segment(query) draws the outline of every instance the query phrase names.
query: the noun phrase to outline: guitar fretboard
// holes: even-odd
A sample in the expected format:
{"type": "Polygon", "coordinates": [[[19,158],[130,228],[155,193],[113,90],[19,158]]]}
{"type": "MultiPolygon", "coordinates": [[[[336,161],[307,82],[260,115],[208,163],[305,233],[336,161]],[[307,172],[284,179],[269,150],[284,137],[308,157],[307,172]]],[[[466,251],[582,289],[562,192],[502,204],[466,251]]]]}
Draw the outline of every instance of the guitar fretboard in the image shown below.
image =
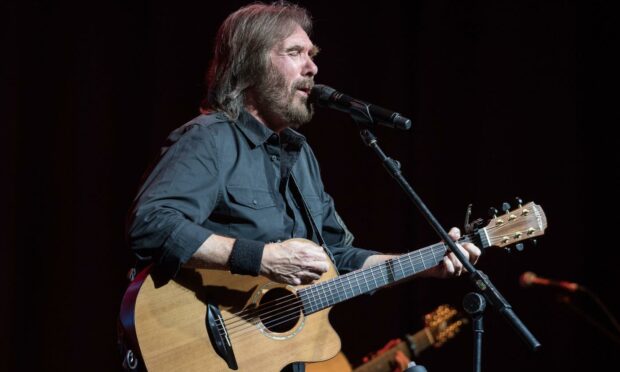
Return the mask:
{"type": "MultiPolygon", "coordinates": [[[[443,258],[448,248],[442,242],[433,245],[402,255],[365,269],[360,269],[302,289],[297,292],[302,302],[304,314],[308,315],[352,298],[372,291],[407,278],[437,265],[443,258]]],[[[472,242],[474,236],[470,235],[463,238],[458,242],[472,242]]],[[[489,245],[478,235],[477,243],[484,247],[489,245]]]]}

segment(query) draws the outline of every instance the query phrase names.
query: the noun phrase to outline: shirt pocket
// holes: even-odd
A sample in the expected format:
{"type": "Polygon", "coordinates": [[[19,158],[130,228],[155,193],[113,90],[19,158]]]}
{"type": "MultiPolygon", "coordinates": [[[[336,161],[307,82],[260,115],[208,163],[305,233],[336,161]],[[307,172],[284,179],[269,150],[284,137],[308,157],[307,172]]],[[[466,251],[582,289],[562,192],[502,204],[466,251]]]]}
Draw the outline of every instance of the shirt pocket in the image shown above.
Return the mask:
{"type": "Polygon", "coordinates": [[[256,210],[272,207],[276,205],[275,201],[272,194],[269,190],[264,190],[239,186],[227,186],[227,191],[230,198],[234,203],[256,210]]]}

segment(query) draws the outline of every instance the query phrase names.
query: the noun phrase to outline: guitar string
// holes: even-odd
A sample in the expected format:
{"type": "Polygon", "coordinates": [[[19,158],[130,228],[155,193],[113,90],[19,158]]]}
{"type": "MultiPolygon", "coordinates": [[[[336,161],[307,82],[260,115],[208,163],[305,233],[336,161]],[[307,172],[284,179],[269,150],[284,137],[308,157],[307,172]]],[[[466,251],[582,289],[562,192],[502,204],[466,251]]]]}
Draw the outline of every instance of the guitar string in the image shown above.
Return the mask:
{"type": "MultiPolygon", "coordinates": [[[[288,308],[285,314],[268,323],[263,322],[264,326],[258,328],[254,326],[257,324],[249,325],[244,329],[238,330],[230,333],[231,341],[234,335],[235,340],[240,336],[248,333],[254,331],[268,330],[269,327],[273,327],[300,317],[301,316],[299,311],[295,311],[295,308],[288,308]]],[[[303,303],[297,308],[299,309],[303,308],[303,303]]]]}
{"type": "MultiPolygon", "coordinates": [[[[394,258],[392,262],[388,261],[384,263],[379,264],[367,271],[351,273],[353,275],[342,276],[336,277],[322,283],[318,283],[317,286],[321,285],[322,288],[308,287],[299,290],[300,294],[305,293],[312,295],[312,298],[308,298],[308,305],[312,307],[324,299],[332,301],[336,297],[340,297],[342,293],[337,290],[344,287],[348,284],[354,294],[352,283],[353,279],[355,280],[359,291],[361,288],[358,278],[361,274],[365,275],[369,272],[371,273],[376,286],[376,278],[375,276],[377,269],[383,270],[385,268],[385,264],[392,267],[399,263],[401,267],[400,270],[404,273],[402,266],[402,259],[408,259],[412,265],[417,265],[426,260],[431,255],[436,255],[433,250],[441,249],[440,258],[446,252],[447,248],[444,244],[440,243],[435,244],[435,245],[427,247],[426,252],[421,255],[419,254],[412,262],[412,256],[414,255],[406,254],[394,258]],[[320,289],[326,292],[329,290],[330,294],[324,294],[322,299],[321,297],[320,289]],[[313,293],[309,291],[315,288],[319,293],[313,293]],[[348,283],[338,283],[346,280],[348,283]],[[334,289],[336,289],[336,293],[332,293],[334,289]]],[[[280,315],[282,311],[289,311],[291,310],[290,306],[295,306],[292,310],[303,307],[303,302],[300,306],[298,296],[291,294],[291,295],[279,298],[274,301],[268,302],[257,308],[253,308],[248,311],[245,311],[246,314],[242,314],[244,311],[238,313],[240,317],[229,323],[231,331],[229,333],[234,333],[233,329],[238,328],[232,325],[238,322],[242,322],[246,325],[249,320],[252,324],[256,324],[260,319],[255,316],[248,317],[247,315],[252,315],[256,314],[265,321],[271,319],[273,316],[266,317],[266,315],[279,310],[281,311],[275,315],[280,315]],[[270,311],[265,311],[277,305],[279,306],[275,309],[270,311]],[[286,306],[282,307],[282,305],[288,303],[286,306]]],[[[466,236],[459,240],[459,244],[468,241],[470,236],[466,236]]],[[[379,280],[385,280],[385,276],[382,272],[379,280]]],[[[434,257],[435,265],[441,260],[434,257]]],[[[367,290],[370,290],[368,283],[366,279],[366,284],[367,290]]],[[[418,271],[426,270],[426,266],[425,266],[418,271]]],[[[411,271],[405,275],[407,275],[407,276],[411,275],[411,271]]],[[[231,319],[229,316],[224,322],[231,319]]],[[[410,252],[412,253],[419,253],[418,251],[410,252]]],[[[222,331],[222,326],[218,326],[222,331]]],[[[414,272],[419,270],[416,268],[414,272]]],[[[345,289],[344,294],[347,295],[345,289]]]]}
{"type": "MultiPolygon", "coordinates": [[[[412,255],[412,256],[416,254],[421,255],[428,253],[431,249],[435,249],[439,246],[446,246],[442,243],[437,243],[418,250],[406,253],[400,256],[395,257],[394,259],[405,257],[408,255],[412,255]],[[426,253],[422,252],[424,249],[426,253]]],[[[233,314],[230,318],[234,317],[236,318],[244,316],[246,312],[251,313],[257,311],[257,307],[252,309],[245,309],[233,314]]],[[[368,269],[355,271],[345,275],[349,275],[355,273],[366,273],[372,269],[377,269],[384,263],[380,263],[368,269]]],[[[474,234],[469,234],[463,237],[457,242],[460,243],[471,242],[470,238],[474,234]]],[[[270,302],[262,304],[261,310],[264,310],[270,302]]],[[[295,297],[294,295],[290,295],[279,298],[281,299],[285,297],[295,297]]],[[[340,279],[345,276],[339,276],[340,279]]],[[[226,318],[225,321],[227,321],[230,319],[226,318]]],[[[416,262],[412,262],[415,264],[416,262]]]]}
{"type": "MultiPolygon", "coordinates": [[[[250,319],[251,325],[247,325],[250,327],[261,322],[267,327],[271,327],[293,319],[298,316],[299,310],[303,310],[304,306],[304,300],[300,297],[294,297],[293,302],[289,302],[286,306],[261,314],[254,318],[250,319]],[[264,316],[268,314],[272,314],[269,316],[264,316]]],[[[327,287],[330,288],[330,294],[321,298],[316,297],[315,294],[310,293],[311,296],[306,296],[306,306],[309,308],[321,305],[323,299],[333,301],[334,298],[340,297],[340,293],[331,293],[335,286],[331,285],[327,287]]],[[[243,330],[242,326],[248,323],[244,323],[241,325],[237,324],[227,328],[229,334],[235,334],[243,330]]],[[[380,282],[389,281],[389,275],[386,273],[378,274],[380,282]]],[[[408,274],[412,270],[404,270],[401,265],[401,269],[403,275],[408,274]]],[[[351,296],[359,294],[352,290],[351,296]]],[[[352,280],[351,278],[347,278],[350,284],[352,280]]],[[[395,264],[390,263],[389,266],[395,266],[395,264]]]]}
{"type": "MultiPolygon", "coordinates": [[[[294,314],[292,315],[293,319],[298,316],[298,312],[296,310],[300,308],[303,308],[304,304],[300,300],[299,298],[293,295],[286,296],[288,297],[292,297],[288,299],[288,301],[293,300],[294,302],[293,304],[289,304],[284,310],[285,314],[291,313],[289,312],[294,311],[294,314]],[[298,306],[291,308],[290,306],[292,305],[296,305],[298,306]]],[[[439,246],[444,249],[442,253],[445,253],[447,249],[444,244],[439,243],[435,244],[435,245],[427,247],[429,251],[433,248],[437,248],[437,246],[439,246]]],[[[385,263],[389,266],[394,266],[394,265],[399,258],[403,258],[403,256],[407,256],[409,254],[405,254],[387,262],[385,263]]],[[[280,324],[289,320],[291,320],[291,317],[286,318],[287,315],[281,316],[275,320],[282,320],[279,322],[275,324],[280,324]]],[[[359,286],[359,282],[357,279],[356,275],[360,274],[361,273],[357,273],[346,280],[350,281],[349,282],[349,286],[353,289],[351,285],[351,278],[355,278],[357,283],[361,290],[361,286],[359,286]]],[[[457,242],[462,243],[468,241],[471,234],[469,234],[458,240],[460,241],[457,242]]],[[[329,297],[330,296],[329,300],[333,300],[335,294],[331,293],[331,292],[333,288],[328,285],[325,289],[329,289],[330,291],[329,297]]],[[[253,317],[251,320],[252,324],[257,324],[260,319],[261,318],[253,317]]],[[[258,309],[258,312],[262,311],[262,315],[267,314],[272,312],[274,311],[265,312],[262,310],[265,310],[265,307],[258,309]]],[[[316,299],[315,300],[314,295],[313,293],[313,298],[310,299],[310,301],[309,306],[316,305],[315,303],[314,303],[316,299]]],[[[501,226],[489,227],[485,229],[490,230],[491,230],[495,228],[496,227],[504,227],[500,225],[501,226]]],[[[499,237],[489,239],[492,241],[495,241],[502,238],[499,237]]],[[[276,314],[277,315],[281,315],[283,312],[282,313],[283,308],[279,308],[276,310],[280,310],[280,313],[276,314]]],[[[270,317],[263,317],[263,321],[268,319],[274,317],[272,316],[270,317]]],[[[376,280],[373,272],[373,279],[376,285],[376,280]]],[[[335,281],[331,280],[330,279],[331,284],[335,285],[335,281]]],[[[404,274],[404,270],[402,268],[402,262],[401,264],[401,270],[404,274]]],[[[377,266],[383,267],[385,265],[379,264],[377,266]]],[[[340,296],[340,293],[336,292],[336,296],[340,296]]],[[[281,298],[275,301],[275,302],[279,302],[281,298]]],[[[409,260],[411,260],[411,256],[408,256],[409,260]]],[[[335,277],[337,278],[333,278],[331,279],[341,278],[343,277],[335,277]]],[[[270,326],[275,326],[272,324],[267,324],[270,326]]],[[[341,285],[339,285],[340,288],[344,287],[341,285]]],[[[328,299],[326,295],[324,299],[328,299]]],[[[239,319],[240,322],[244,319],[239,319]]],[[[252,328],[252,325],[249,325],[250,328],[252,328]]],[[[327,282],[324,282],[320,284],[324,284],[327,282]]],[[[408,274],[406,276],[410,275],[412,274],[408,274]]],[[[383,277],[379,279],[384,279],[383,277]]],[[[345,296],[346,294],[346,289],[345,291],[345,296]]],[[[438,264],[439,260],[437,260],[438,264]]],[[[372,268],[370,269],[374,269],[376,268],[372,268]]],[[[364,270],[365,274],[366,270],[364,270]]],[[[352,294],[354,293],[352,290],[352,294]]],[[[230,333],[234,333],[236,332],[232,332],[230,333]]],[[[433,253],[432,250],[431,253],[433,253]]],[[[416,252],[418,251],[413,251],[416,252]]],[[[368,283],[367,286],[368,288],[368,283]]],[[[265,323],[264,321],[262,322],[265,323]]]]}
{"type": "MultiPolygon", "coordinates": [[[[289,295],[287,300],[284,303],[288,302],[293,301],[293,303],[289,303],[286,307],[278,307],[278,309],[270,311],[263,311],[271,306],[255,308],[253,310],[254,313],[258,312],[260,318],[254,317],[250,319],[237,319],[237,321],[250,320],[251,324],[255,325],[262,319],[264,323],[270,319],[274,316],[266,317],[260,315],[265,315],[273,312],[279,310],[280,312],[274,315],[280,316],[279,320],[283,318],[282,314],[284,313],[285,318],[291,310],[295,311],[295,315],[292,315],[296,318],[297,314],[296,310],[304,306],[304,304],[299,301],[298,297],[293,295],[289,295]],[[292,309],[291,306],[295,306],[292,309]]],[[[336,284],[336,280],[330,280],[331,283],[323,282],[323,286],[330,291],[329,295],[324,295],[324,299],[333,300],[334,296],[333,290],[336,284]]],[[[360,275],[351,275],[351,277],[347,278],[349,286],[352,290],[352,295],[354,292],[351,283],[354,278],[359,288],[357,289],[361,289],[361,286],[359,286],[359,282],[357,277],[355,277],[360,275]]],[[[400,263],[401,267],[401,271],[405,272],[402,267],[402,263],[396,261],[396,260],[404,258],[407,254],[395,258],[393,262],[387,262],[388,266],[393,266],[398,263],[400,263]]],[[[444,244],[438,243],[435,245],[426,248],[434,248],[434,249],[439,248],[443,251],[441,257],[443,257],[443,253],[445,253],[447,249],[444,244]]],[[[308,306],[315,306],[317,301],[316,302],[315,294],[308,292],[308,293],[312,294],[313,298],[309,298],[308,306]]],[[[459,239],[459,243],[465,242],[469,236],[467,236],[460,240],[459,239]]],[[[341,293],[337,289],[335,294],[337,297],[341,297],[341,293]]],[[[284,302],[281,301],[282,298],[275,300],[275,303],[279,303],[280,305],[284,302]]],[[[338,282],[338,287],[341,288],[345,286],[338,282]]],[[[382,268],[386,265],[378,264],[378,268],[382,268]]],[[[382,273],[380,280],[384,280],[385,278],[382,273]]],[[[217,325],[221,332],[223,326],[217,325]]],[[[373,279],[376,285],[376,279],[374,276],[373,272],[373,279]]],[[[407,257],[411,262],[411,256],[407,257]]],[[[335,279],[342,278],[342,276],[340,277],[332,278],[335,279]]],[[[493,240],[497,240],[499,238],[492,238],[493,240]]],[[[231,329],[239,327],[232,326],[231,329]]],[[[416,259],[419,264],[420,259],[416,259]]],[[[440,260],[435,260],[437,264],[440,260]]],[[[369,290],[370,290],[367,282],[366,284],[369,290]]],[[[231,330],[231,334],[237,331],[233,331],[231,330]]],[[[347,294],[345,289],[345,296],[347,294]]],[[[235,323],[234,321],[229,324],[235,323]]],[[[431,254],[435,253],[431,251],[431,254]]],[[[411,275],[409,272],[407,275],[411,275]]],[[[253,325],[249,325],[250,328],[253,325]]],[[[426,250],[429,251],[431,250],[429,249],[426,250]]],[[[428,251],[426,255],[428,256],[428,251]]],[[[359,272],[355,274],[360,274],[359,272]]],[[[247,324],[246,322],[242,324],[247,324]]],[[[366,270],[363,271],[366,273],[366,270]]],[[[305,288],[301,290],[305,290],[305,288]]],[[[323,300],[319,298],[319,300],[323,300]]],[[[287,321],[286,319],[283,321],[287,321]]],[[[268,325],[272,326],[271,324],[268,325]]],[[[413,251],[416,252],[418,251],[413,251]]],[[[372,268],[375,269],[377,268],[372,268]]],[[[311,289],[313,288],[308,288],[311,289]]]]}
{"type": "MultiPolygon", "coordinates": [[[[317,283],[317,286],[322,286],[321,290],[325,292],[329,291],[330,293],[323,296],[323,299],[328,299],[332,300],[339,294],[338,292],[334,293],[333,290],[337,288],[337,278],[341,281],[348,281],[350,287],[352,287],[351,283],[354,278],[361,290],[360,281],[356,276],[361,276],[359,272],[354,274],[350,273],[342,276],[336,277],[321,283],[317,283]]],[[[298,303],[289,304],[287,309],[277,308],[274,310],[266,312],[264,311],[253,311],[253,313],[259,313],[258,316],[253,317],[237,318],[236,321],[230,322],[227,326],[228,333],[233,333],[237,331],[238,326],[229,326],[232,324],[242,322],[241,326],[248,324],[243,320],[249,321],[253,324],[258,323],[262,318],[264,323],[266,319],[274,317],[272,316],[267,318],[261,315],[277,312],[274,316],[280,316],[279,310],[287,311],[291,310],[290,306],[294,305],[297,310],[301,306],[298,303]]],[[[307,297],[309,306],[316,306],[320,299],[319,293],[315,294],[304,288],[297,292],[301,295],[308,293],[307,297]]],[[[380,277],[376,272],[378,267],[372,267],[373,275],[376,285],[376,277],[379,276],[379,279],[386,279],[383,272],[380,277]]],[[[290,294],[288,300],[299,301],[299,297],[290,294]]],[[[426,252],[426,256],[429,257],[434,254],[426,252]]],[[[421,259],[416,259],[416,264],[420,263],[421,259]]],[[[401,271],[404,271],[401,264],[401,271]]],[[[365,270],[363,274],[367,274],[365,270]]],[[[392,265],[392,262],[387,265],[392,265]]],[[[303,308],[303,303],[300,304],[303,308]]]]}
{"type": "Polygon", "coordinates": [[[237,340],[239,336],[245,335],[253,331],[267,330],[271,327],[275,327],[276,326],[295,319],[300,317],[300,311],[296,311],[303,308],[303,304],[295,309],[296,308],[290,308],[280,317],[275,319],[270,322],[263,322],[263,326],[257,328],[251,325],[243,329],[234,331],[229,333],[231,338],[237,340]]]}
{"type": "MultiPolygon", "coordinates": [[[[280,317],[275,319],[275,325],[271,319],[274,316],[268,317],[254,318],[250,320],[252,324],[247,326],[252,328],[252,325],[256,325],[262,318],[263,323],[268,327],[271,326],[271,327],[293,319],[299,316],[298,309],[303,308],[304,304],[295,296],[296,303],[290,304],[284,308],[279,308],[280,312],[276,314],[280,317]]],[[[425,266],[422,268],[416,268],[412,271],[408,268],[406,273],[401,262],[400,265],[400,269],[403,273],[403,277],[410,276],[412,272],[415,273],[423,270],[425,266]]],[[[319,302],[314,296],[308,299],[307,303],[310,307],[315,306],[319,302]]],[[[323,299],[333,300],[334,295],[331,291],[335,287],[331,285],[327,287],[330,289],[329,299],[326,295],[323,299]]],[[[394,269],[389,271],[396,271],[396,265],[399,264],[398,262],[387,262],[387,265],[394,269]]],[[[382,273],[379,279],[382,280],[386,280],[386,284],[389,283],[387,274],[382,273]]],[[[232,330],[236,327],[231,327],[229,333],[237,335],[239,331],[243,331],[238,329],[232,330]]],[[[443,251],[441,256],[443,259],[443,254],[446,248],[438,244],[438,245],[433,248],[439,248],[443,251]]],[[[341,297],[341,293],[337,292],[335,294],[337,297],[341,297]]],[[[351,278],[348,278],[350,287],[352,288],[351,283],[351,278]]],[[[439,262],[439,260],[435,258],[435,264],[439,262]]],[[[355,278],[360,289],[359,281],[355,278]]],[[[376,285],[376,276],[374,279],[376,285]]],[[[344,287],[344,285],[340,285],[339,287],[344,287]]],[[[321,307],[322,305],[322,299],[318,298],[321,300],[321,307]]],[[[359,295],[355,294],[352,290],[352,294],[359,295]]],[[[271,313],[270,311],[265,313],[271,313]]],[[[345,293],[346,296],[346,290],[345,293]]]]}
{"type": "MultiPolygon", "coordinates": [[[[439,245],[445,247],[445,245],[441,243],[436,243],[436,244],[429,246],[425,248],[407,253],[395,258],[396,259],[410,254],[416,252],[427,249],[432,249],[439,245]]],[[[458,243],[471,242],[471,238],[476,234],[466,234],[456,242],[458,243]]],[[[246,311],[245,309],[239,312],[231,315],[238,317],[242,317],[246,311]]],[[[487,231],[493,230],[493,229],[505,226],[507,225],[497,225],[495,226],[486,227],[487,231]]],[[[261,308],[261,310],[264,310],[269,302],[264,304],[261,308]]],[[[274,301],[278,301],[285,297],[282,297],[274,301]]],[[[256,308],[252,309],[247,311],[255,311],[256,308]]],[[[499,238],[491,238],[491,240],[496,239],[501,239],[499,238]]],[[[374,266],[380,266],[382,263],[379,264],[374,266]]],[[[277,303],[272,304],[277,306],[277,303]]],[[[289,295],[294,296],[295,295],[289,295]]],[[[229,319],[224,319],[227,320],[229,319]]]]}
{"type": "MultiPolygon", "coordinates": [[[[236,347],[242,342],[249,339],[247,337],[239,338],[251,332],[256,331],[260,332],[264,330],[265,331],[269,332],[269,327],[273,327],[279,325],[283,323],[297,319],[301,316],[299,311],[293,313],[289,311],[287,314],[279,318],[275,319],[275,323],[273,322],[267,324],[263,323],[263,326],[257,327],[250,325],[245,329],[230,334],[231,343],[233,339],[236,347]]],[[[287,337],[286,335],[283,337],[287,337]]]]}
{"type": "MultiPolygon", "coordinates": [[[[385,264],[385,262],[376,265],[361,272],[355,272],[336,277],[324,282],[315,284],[326,292],[329,290],[329,295],[332,300],[334,297],[332,290],[345,285],[338,285],[334,282],[347,280],[350,288],[352,280],[355,279],[360,289],[358,277],[363,275],[367,276],[370,271],[374,277],[378,269],[381,270],[385,264]]],[[[235,316],[236,320],[227,324],[231,325],[237,322],[241,322],[248,319],[247,315],[253,315],[257,313],[260,318],[267,319],[263,316],[269,314],[281,309],[284,303],[297,300],[299,296],[291,295],[281,297],[277,300],[265,303],[266,306],[262,305],[257,308],[252,308],[245,314],[238,313],[239,318],[235,316]],[[276,306],[276,308],[270,311],[264,311],[276,306]],[[277,301],[286,298],[286,301],[277,301]]],[[[418,266],[420,262],[426,261],[432,256],[437,256],[436,252],[432,252],[431,249],[437,250],[441,248],[439,243],[427,248],[425,253],[419,254],[411,263],[418,266]]],[[[315,296],[320,295],[309,292],[314,288],[307,287],[302,289],[297,293],[307,293],[313,297],[310,302],[317,302],[315,296]]],[[[395,258],[407,259],[406,254],[395,258]]],[[[229,317],[223,320],[226,322],[234,317],[229,317]]],[[[251,316],[250,319],[256,319],[256,316],[251,316]]],[[[227,327],[227,329],[232,329],[236,327],[227,327]]],[[[401,265],[401,271],[403,271],[402,264],[401,265]]],[[[394,263],[386,263],[392,265],[394,263]]],[[[411,256],[408,260],[411,261],[411,256]]],[[[315,303],[310,304],[315,306],[315,303]]]]}
{"type": "MultiPolygon", "coordinates": [[[[264,326],[257,328],[249,324],[245,329],[240,330],[230,333],[231,339],[232,341],[233,335],[236,341],[239,337],[247,334],[254,331],[260,331],[264,330],[269,331],[268,327],[273,327],[300,317],[300,312],[297,311],[293,312],[290,311],[296,309],[288,309],[285,315],[275,319],[275,324],[274,322],[268,323],[263,322],[264,326]]],[[[235,342],[237,344],[242,342],[245,338],[235,342]]],[[[300,308],[303,308],[303,303],[302,305],[300,308]]]]}
{"type": "MultiPolygon", "coordinates": [[[[246,309],[232,315],[232,316],[223,320],[227,321],[234,317],[238,319],[242,318],[246,315],[252,315],[257,312],[270,313],[267,310],[271,307],[283,305],[282,299],[288,298],[292,300],[297,297],[293,294],[279,298],[271,302],[262,303],[261,306],[257,308],[246,309]]],[[[411,262],[411,258],[415,253],[420,257],[415,259],[417,260],[410,263],[415,264],[420,263],[420,259],[424,260],[425,259],[424,255],[434,254],[431,249],[447,249],[443,243],[437,243],[436,244],[408,253],[402,255],[394,258],[394,260],[403,259],[409,255],[409,259],[411,262]],[[426,250],[426,253],[419,251],[426,250]]],[[[458,243],[471,242],[471,233],[459,239],[458,243]]],[[[381,269],[383,262],[374,266],[373,268],[375,272],[377,269],[381,269]]],[[[360,274],[367,274],[367,270],[363,270],[363,272],[357,272],[360,274]]],[[[337,278],[342,278],[345,276],[340,276],[337,278]]],[[[308,290],[307,287],[302,290],[308,290]]],[[[369,273],[373,274],[375,273],[371,272],[369,273]]]]}
{"type": "MultiPolygon", "coordinates": [[[[291,318],[288,314],[292,311],[294,312],[292,318],[298,317],[297,309],[303,308],[304,304],[298,297],[292,294],[278,299],[274,301],[270,301],[269,306],[260,306],[249,311],[246,314],[240,315],[241,317],[230,323],[241,322],[251,328],[258,323],[262,319],[265,324],[269,326],[274,326],[274,324],[266,324],[266,321],[270,321],[273,316],[279,316],[275,321],[283,320],[277,323],[277,325],[292,319],[291,318]],[[281,305],[286,302],[290,302],[284,308],[280,306],[276,309],[271,311],[264,311],[276,305],[281,305]],[[274,315],[267,317],[263,316],[279,310],[279,312],[274,315]],[[253,316],[248,319],[247,315],[252,313],[258,313],[258,316],[253,316]],[[245,320],[249,320],[251,324],[243,322],[245,320]],[[286,298],[284,302],[281,301],[286,298]],[[291,304],[290,301],[294,301],[291,304]]],[[[408,254],[405,254],[388,261],[377,265],[361,272],[354,272],[354,274],[344,278],[346,276],[341,276],[334,278],[322,283],[318,283],[317,287],[322,284],[323,293],[329,290],[330,294],[322,296],[327,300],[331,301],[335,298],[340,297],[342,293],[336,288],[336,280],[332,279],[342,279],[337,282],[347,280],[350,288],[353,289],[351,285],[352,279],[355,279],[360,290],[362,288],[359,285],[358,276],[363,273],[365,276],[369,272],[371,273],[376,286],[376,279],[374,276],[376,269],[384,269],[386,264],[389,266],[394,266],[399,262],[401,266],[401,270],[406,277],[412,274],[410,273],[406,274],[402,267],[402,263],[396,260],[406,258],[411,261],[412,257],[408,254]],[[332,289],[336,289],[336,293],[332,293],[332,289]]],[[[441,254],[441,258],[448,248],[442,243],[437,243],[434,245],[427,247],[427,252],[418,255],[419,257],[415,258],[415,263],[412,261],[413,266],[425,260],[424,256],[436,255],[432,250],[438,248],[443,251],[441,254]]],[[[307,291],[304,287],[300,292],[302,291],[310,293],[313,297],[309,299],[308,305],[311,307],[316,305],[319,301],[322,302],[321,298],[314,298],[315,294],[307,291]]],[[[229,334],[234,334],[240,331],[237,326],[232,326],[230,329],[229,334]]],[[[471,234],[465,236],[457,242],[462,243],[469,241],[471,234]]],[[[379,280],[385,280],[386,278],[382,272],[379,280]]],[[[343,288],[345,283],[338,283],[338,288],[343,288]]],[[[221,332],[223,327],[224,326],[217,325],[221,332]]],[[[493,240],[497,240],[502,238],[490,238],[493,240]]],[[[440,259],[439,260],[435,258],[435,262],[439,263],[440,259]]],[[[426,269],[425,265],[424,267],[421,271],[426,269]]],[[[242,311],[237,314],[243,313],[245,311],[242,311]]],[[[410,253],[418,252],[419,251],[414,251],[410,253]]],[[[368,288],[368,281],[366,281],[367,286],[368,288]]],[[[416,273],[415,269],[412,273],[416,273]]],[[[313,289],[313,287],[307,289],[313,289]]],[[[354,292],[352,289],[352,295],[354,292]]],[[[320,293],[316,294],[320,296],[320,293]]],[[[227,320],[230,320],[230,316],[227,320]]],[[[346,289],[344,293],[346,294],[346,289]]]]}

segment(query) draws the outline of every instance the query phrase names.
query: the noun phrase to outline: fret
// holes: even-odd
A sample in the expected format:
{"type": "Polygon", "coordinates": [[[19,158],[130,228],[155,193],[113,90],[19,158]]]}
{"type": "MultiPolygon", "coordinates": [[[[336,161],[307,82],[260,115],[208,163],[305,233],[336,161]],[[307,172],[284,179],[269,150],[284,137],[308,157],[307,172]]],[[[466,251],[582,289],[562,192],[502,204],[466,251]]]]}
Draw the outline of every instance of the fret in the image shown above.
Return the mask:
{"type": "Polygon", "coordinates": [[[435,255],[435,250],[433,249],[431,249],[432,256],[434,261],[438,261],[435,255]]]}
{"type": "Polygon", "coordinates": [[[336,303],[334,293],[334,288],[333,283],[335,279],[325,283],[325,287],[328,292],[326,295],[327,303],[336,303]]]}
{"type": "Polygon", "coordinates": [[[375,284],[375,287],[372,289],[378,288],[378,287],[375,277],[374,272],[374,268],[376,267],[371,267],[369,271],[372,276],[372,278],[375,284]]]}
{"type": "Polygon", "coordinates": [[[353,287],[352,282],[349,277],[348,279],[347,277],[347,284],[348,284],[351,291],[351,294],[349,298],[353,298],[355,295],[355,291],[353,287]]]}
{"type": "Polygon", "coordinates": [[[398,260],[400,264],[402,273],[402,278],[406,278],[408,275],[407,267],[404,266],[405,262],[405,258],[401,256],[402,257],[398,257],[398,260]]]}
{"type": "Polygon", "coordinates": [[[363,293],[366,291],[364,291],[359,279],[360,279],[360,275],[357,273],[351,276],[355,278],[355,281],[357,290],[356,295],[358,295],[363,293]]]}

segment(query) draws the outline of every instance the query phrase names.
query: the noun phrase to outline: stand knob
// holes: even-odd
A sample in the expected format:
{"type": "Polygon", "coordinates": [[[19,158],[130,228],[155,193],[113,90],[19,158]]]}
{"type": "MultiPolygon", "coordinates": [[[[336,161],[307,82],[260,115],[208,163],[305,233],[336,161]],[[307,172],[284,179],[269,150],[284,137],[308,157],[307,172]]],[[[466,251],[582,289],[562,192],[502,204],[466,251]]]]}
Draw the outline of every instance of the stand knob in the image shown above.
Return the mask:
{"type": "Polygon", "coordinates": [[[485,310],[486,305],[486,301],[484,297],[480,294],[475,292],[470,292],[464,297],[463,302],[463,307],[466,312],[471,315],[475,315],[480,314],[485,310]]]}

